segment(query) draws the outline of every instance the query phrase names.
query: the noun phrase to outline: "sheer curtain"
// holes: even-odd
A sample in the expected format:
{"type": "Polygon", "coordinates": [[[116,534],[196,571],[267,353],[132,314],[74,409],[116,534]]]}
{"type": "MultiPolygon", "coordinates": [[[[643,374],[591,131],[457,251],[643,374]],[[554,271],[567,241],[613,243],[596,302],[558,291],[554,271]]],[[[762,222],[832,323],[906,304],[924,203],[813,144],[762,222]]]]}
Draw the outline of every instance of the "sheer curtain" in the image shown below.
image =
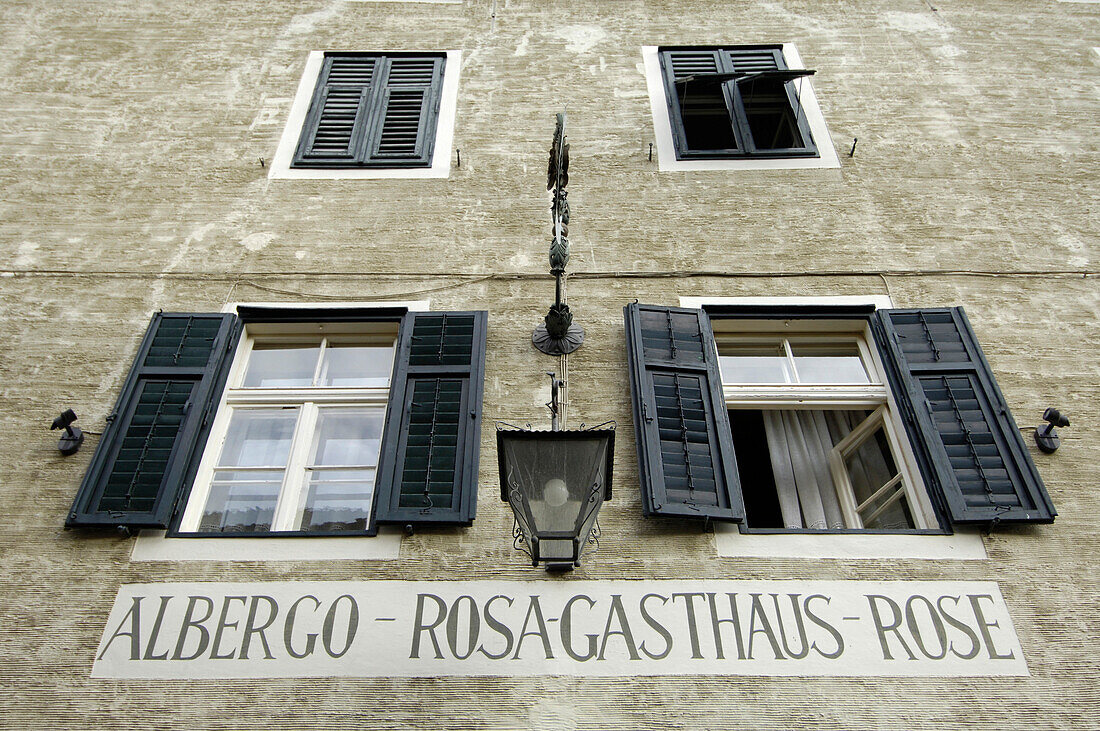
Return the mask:
{"type": "MultiPolygon", "coordinates": [[[[776,410],[763,412],[770,459],[776,485],[784,527],[792,529],[842,529],[848,527],[845,522],[829,466],[828,456],[833,447],[866,418],[866,412],[829,410],[776,410]]],[[[846,459],[856,504],[860,504],[894,476],[895,472],[874,438],[869,438],[846,459]]],[[[869,528],[910,528],[910,524],[901,505],[896,502],[883,512],[869,528]]]]}

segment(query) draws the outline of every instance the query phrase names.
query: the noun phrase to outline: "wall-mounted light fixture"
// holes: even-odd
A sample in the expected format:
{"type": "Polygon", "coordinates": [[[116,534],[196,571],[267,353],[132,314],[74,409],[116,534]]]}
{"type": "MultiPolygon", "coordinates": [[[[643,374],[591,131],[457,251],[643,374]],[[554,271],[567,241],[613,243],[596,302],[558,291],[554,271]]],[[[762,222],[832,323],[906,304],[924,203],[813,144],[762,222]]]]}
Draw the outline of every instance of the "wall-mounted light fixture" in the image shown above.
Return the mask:
{"type": "MultiPolygon", "coordinates": [[[[543,563],[549,571],[568,571],[579,565],[582,555],[598,546],[598,512],[603,502],[610,499],[613,461],[614,422],[606,422],[590,429],[564,430],[559,427],[563,420],[560,392],[566,383],[550,371],[551,383],[551,431],[539,431],[498,422],[497,441],[501,497],[514,511],[513,545],[530,556],[533,567],[543,563]]],[[[583,345],[584,331],[576,324],[565,300],[565,269],[569,256],[568,228],[569,212],[565,188],[568,182],[568,145],[564,134],[565,113],[557,114],[546,185],[552,196],[553,238],[550,249],[550,272],[556,279],[556,301],[531,338],[539,352],[559,357],[564,378],[567,367],[567,355],[583,345]]]]}
{"type": "Polygon", "coordinates": [[[1047,408],[1044,412],[1042,418],[1048,422],[1045,426],[1035,428],[1035,440],[1040,450],[1048,454],[1056,451],[1060,445],[1060,437],[1054,427],[1066,427],[1070,425],[1068,418],[1055,408],[1047,408]]]}
{"type": "Polygon", "coordinates": [[[58,443],[58,448],[62,455],[68,456],[77,452],[85,439],[84,435],[80,428],[71,425],[78,419],[75,413],[71,408],[66,410],[51,423],[51,431],[61,429],[65,430],[58,443]]]}

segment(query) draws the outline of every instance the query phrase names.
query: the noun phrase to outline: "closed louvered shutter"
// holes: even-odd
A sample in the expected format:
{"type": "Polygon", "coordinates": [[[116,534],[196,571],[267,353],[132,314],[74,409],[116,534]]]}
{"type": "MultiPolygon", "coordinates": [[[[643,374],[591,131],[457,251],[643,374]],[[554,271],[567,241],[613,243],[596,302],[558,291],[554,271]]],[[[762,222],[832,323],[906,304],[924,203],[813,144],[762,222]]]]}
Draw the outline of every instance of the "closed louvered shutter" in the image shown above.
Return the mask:
{"type": "Polygon", "coordinates": [[[469,524],[475,516],[476,503],[487,312],[440,312],[436,313],[409,313],[403,320],[379,472],[376,522],[408,525],[429,524],[469,524]]]}
{"type": "Polygon", "coordinates": [[[445,56],[441,54],[398,54],[380,55],[327,53],[294,160],[295,167],[406,167],[430,165],[441,93],[445,56]]]}
{"type": "Polygon", "coordinates": [[[625,308],[626,333],[636,439],[638,448],[644,513],[648,515],[681,516],[738,522],[744,519],[744,509],[731,436],[726,416],[716,352],[708,317],[700,310],[632,304],[625,308]]]}
{"type": "Polygon", "coordinates": [[[962,308],[913,310],[880,310],[876,312],[876,337],[896,386],[895,393],[904,401],[913,440],[923,458],[926,476],[938,491],[953,523],[1050,522],[1056,513],[962,308]]]}
{"type": "Polygon", "coordinates": [[[743,49],[729,49],[722,53],[728,65],[727,70],[742,73],[751,73],[776,70],[786,68],[781,51],[777,49],[765,48],[747,48],[743,49]]]}
{"type": "Polygon", "coordinates": [[[224,385],[230,352],[240,331],[234,315],[208,314],[156,314],[153,319],[68,517],[67,526],[125,526],[135,528],[166,528],[182,488],[193,475],[192,457],[199,453],[206,438],[209,409],[217,400],[224,385]]]}

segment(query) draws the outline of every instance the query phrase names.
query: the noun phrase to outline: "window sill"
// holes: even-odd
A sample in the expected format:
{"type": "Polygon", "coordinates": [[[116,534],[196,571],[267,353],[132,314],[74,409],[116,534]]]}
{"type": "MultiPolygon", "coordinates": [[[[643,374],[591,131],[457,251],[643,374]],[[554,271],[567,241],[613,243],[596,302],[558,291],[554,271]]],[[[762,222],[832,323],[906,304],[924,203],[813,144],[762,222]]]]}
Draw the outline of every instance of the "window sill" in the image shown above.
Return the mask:
{"type": "Polygon", "coordinates": [[[834,533],[741,533],[737,525],[715,525],[715,544],[719,557],[741,558],[864,559],[925,559],[982,560],[987,558],[983,540],[977,531],[957,532],[951,535],[834,533]]]}
{"type": "Polygon", "coordinates": [[[135,541],[131,556],[131,561],[269,561],[398,560],[403,533],[398,529],[381,528],[377,536],[371,537],[356,536],[308,537],[278,540],[267,537],[197,538],[167,538],[164,531],[142,531],[135,541]]]}

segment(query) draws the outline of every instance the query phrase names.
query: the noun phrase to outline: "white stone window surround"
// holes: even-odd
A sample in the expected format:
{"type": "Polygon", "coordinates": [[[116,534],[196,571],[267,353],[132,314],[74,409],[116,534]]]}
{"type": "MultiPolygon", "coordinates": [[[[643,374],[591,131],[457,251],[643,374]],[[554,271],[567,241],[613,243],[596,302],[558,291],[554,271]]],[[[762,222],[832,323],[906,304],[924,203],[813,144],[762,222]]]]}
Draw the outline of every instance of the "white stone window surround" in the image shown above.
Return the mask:
{"type": "MultiPolygon", "coordinates": [[[[693,159],[680,161],[676,158],[664,80],[658,54],[658,46],[642,46],[643,64],[651,105],[658,160],[658,170],[663,171],[720,171],[743,170],[820,169],[840,168],[840,163],[811,83],[811,77],[804,77],[796,82],[795,86],[813,138],[819,152],[819,157],[782,158],[693,159]]],[[[803,63],[793,43],[783,43],[782,48],[783,56],[790,68],[803,68],[803,63]]]]}
{"type": "MultiPolygon", "coordinates": [[[[891,559],[933,559],[983,560],[988,557],[978,529],[962,530],[956,528],[954,533],[946,535],[912,534],[869,534],[847,533],[828,534],[794,533],[742,533],[737,525],[715,523],[715,546],[719,556],[735,558],[864,559],[868,560],[891,559]]],[[[708,305],[767,305],[774,306],[793,305],[812,306],[873,305],[878,309],[893,307],[890,297],[883,295],[863,296],[755,297],[680,297],[679,306],[698,309],[708,305]]]]}
{"type": "MultiPolygon", "coordinates": [[[[325,52],[352,53],[406,53],[410,50],[377,50],[358,51],[350,49],[330,49],[330,51],[310,51],[282,136],[268,172],[268,179],[347,180],[358,179],[396,179],[449,178],[456,115],[461,58],[461,50],[447,50],[439,113],[437,118],[435,144],[430,167],[412,168],[292,168],[291,164],[322,68],[325,52]]],[[[413,50],[424,53],[441,53],[437,50],[413,50]]]]}
{"type": "MultiPolygon", "coordinates": [[[[210,538],[166,537],[166,531],[143,530],[135,540],[131,556],[132,561],[273,561],[398,560],[403,532],[398,528],[382,527],[374,537],[352,536],[300,537],[258,536],[254,537],[210,538]]],[[[317,304],[288,302],[280,303],[239,302],[225,305],[221,312],[235,313],[239,307],[296,308],[313,308],[317,310],[380,307],[405,307],[410,311],[429,311],[431,302],[426,300],[398,302],[344,302],[317,304]]]]}

